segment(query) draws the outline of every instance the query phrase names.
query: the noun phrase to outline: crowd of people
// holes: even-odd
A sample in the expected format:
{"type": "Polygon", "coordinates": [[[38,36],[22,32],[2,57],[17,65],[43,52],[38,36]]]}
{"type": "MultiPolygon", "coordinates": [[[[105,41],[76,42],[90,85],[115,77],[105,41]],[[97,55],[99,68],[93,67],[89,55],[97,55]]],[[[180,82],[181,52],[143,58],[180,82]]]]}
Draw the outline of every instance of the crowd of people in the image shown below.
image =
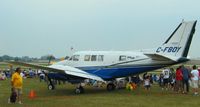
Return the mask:
{"type": "Polygon", "coordinates": [[[184,65],[180,66],[176,69],[176,71],[175,72],[173,68],[169,69],[165,68],[160,75],[159,80],[159,84],[161,88],[162,86],[162,90],[168,90],[170,89],[176,92],[176,93],[180,93],[187,94],[189,91],[190,85],[193,89],[193,91],[194,95],[198,95],[198,91],[199,81],[200,74],[198,69],[197,71],[197,67],[195,64],[192,68],[186,67],[184,65]]]}
{"type": "Polygon", "coordinates": [[[192,89],[192,91],[194,96],[198,96],[198,90],[200,83],[199,79],[200,77],[200,70],[198,70],[196,65],[192,66],[192,68],[188,67],[185,67],[184,65],[180,65],[175,71],[173,68],[164,68],[160,74],[159,75],[153,74],[155,75],[144,73],[142,78],[139,78],[140,81],[142,81],[143,85],[144,86],[146,90],[150,90],[151,84],[153,84],[153,82],[157,82],[163,91],[166,90],[166,91],[171,90],[177,93],[187,94],[190,90],[190,86],[192,89]]]}
{"type": "Polygon", "coordinates": [[[127,81],[130,83],[138,84],[136,85],[139,86],[142,84],[144,86],[145,90],[150,90],[152,86],[153,83],[159,84],[159,85],[163,91],[173,91],[176,93],[186,94],[189,93],[190,89],[191,88],[192,88],[192,92],[194,96],[198,96],[198,89],[200,85],[200,69],[197,69],[197,66],[195,65],[191,67],[186,67],[183,65],[181,65],[174,70],[174,68],[165,68],[159,73],[161,74],[156,73],[154,74],[148,73],[144,73],[143,76],[139,75],[137,75],[127,78],[127,81]]]}
{"type": "MultiPolygon", "coordinates": [[[[21,77],[26,78],[32,78],[39,77],[40,79],[40,81],[44,81],[45,79],[45,75],[44,71],[40,70],[41,69],[36,70],[30,69],[26,69],[22,70],[22,72],[20,72],[21,77]]],[[[11,77],[14,72],[15,71],[11,69],[8,69],[4,70],[0,70],[0,80],[6,80],[7,78],[11,78],[11,77]]]]}

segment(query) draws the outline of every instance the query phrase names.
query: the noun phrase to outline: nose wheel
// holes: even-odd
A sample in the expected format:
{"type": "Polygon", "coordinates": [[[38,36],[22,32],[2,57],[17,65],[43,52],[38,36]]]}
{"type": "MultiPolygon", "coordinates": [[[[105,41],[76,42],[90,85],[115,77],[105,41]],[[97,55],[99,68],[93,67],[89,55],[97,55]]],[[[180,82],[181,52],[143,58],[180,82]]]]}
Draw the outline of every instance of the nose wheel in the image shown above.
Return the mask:
{"type": "Polygon", "coordinates": [[[48,81],[50,82],[47,82],[48,86],[48,90],[54,90],[55,89],[55,85],[53,83],[51,78],[47,75],[48,81]]]}
{"type": "Polygon", "coordinates": [[[55,88],[56,87],[52,84],[49,84],[48,86],[48,90],[54,90],[55,88]]]}
{"type": "Polygon", "coordinates": [[[79,94],[84,93],[84,88],[81,86],[77,87],[75,90],[75,94],[79,94]]]}

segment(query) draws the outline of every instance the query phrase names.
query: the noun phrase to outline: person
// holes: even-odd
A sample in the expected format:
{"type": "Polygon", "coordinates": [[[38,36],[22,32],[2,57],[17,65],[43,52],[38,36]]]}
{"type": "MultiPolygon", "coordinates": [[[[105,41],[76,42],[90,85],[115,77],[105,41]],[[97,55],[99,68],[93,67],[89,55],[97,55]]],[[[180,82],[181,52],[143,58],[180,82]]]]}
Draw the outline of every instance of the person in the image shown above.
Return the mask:
{"type": "Polygon", "coordinates": [[[153,76],[153,80],[154,82],[158,82],[157,79],[158,81],[157,76],[155,73],[153,76]]]}
{"type": "Polygon", "coordinates": [[[150,82],[152,85],[153,83],[153,78],[152,74],[149,74],[150,82]]]}
{"type": "Polygon", "coordinates": [[[11,81],[11,85],[14,90],[17,94],[17,100],[19,104],[22,104],[22,91],[23,79],[20,75],[21,71],[21,68],[20,67],[16,68],[16,69],[15,73],[12,74],[11,81]]]}
{"type": "Polygon", "coordinates": [[[3,71],[2,73],[2,79],[5,80],[7,79],[6,75],[3,71]]]}
{"type": "Polygon", "coordinates": [[[146,90],[150,90],[150,76],[149,75],[145,77],[147,78],[144,79],[144,86],[146,90]]]}
{"type": "MultiPolygon", "coordinates": [[[[197,70],[199,71],[199,78],[200,76],[200,68],[199,66],[197,70]]],[[[198,85],[200,86],[200,78],[198,81],[198,85]]]]}
{"type": "Polygon", "coordinates": [[[131,80],[132,78],[131,82],[132,82],[138,85],[140,82],[140,80],[139,75],[136,75],[132,76],[131,80]]]}
{"type": "Polygon", "coordinates": [[[181,66],[177,68],[176,71],[176,81],[175,90],[178,94],[178,92],[183,92],[182,85],[183,75],[181,70],[181,66]]]}
{"type": "Polygon", "coordinates": [[[0,80],[6,80],[7,79],[5,74],[3,70],[2,72],[0,69],[0,80]]]}
{"type": "Polygon", "coordinates": [[[32,78],[34,77],[34,72],[30,67],[29,69],[29,77],[32,78]]]}
{"type": "Polygon", "coordinates": [[[43,71],[39,74],[40,82],[45,81],[46,81],[44,71],[43,71]]]}
{"type": "Polygon", "coordinates": [[[171,68],[170,81],[170,88],[173,92],[175,88],[175,83],[176,79],[175,81],[175,75],[174,70],[175,69],[171,68]]]}
{"type": "Polygon", "coordinates": [[[143,75],[143,80],[145,80],[147,73],[146,71],[143,75]]]}
{"type": "Polygon", "coordinates": [[[20,75],[22,78],[25,78],[25,76],[24,72],[21,72],[20,75]]]}
{"type": "Polygon", "coordinates": [[[164,76],[163,79],[165,89],[168,90],[169,84],[170,70],[166,68],[164,68],[162,72],[163,76],[164,76]]]}
{"type": "Polygon", "coordinates": [[[4,80],[2,78],[2,74],[0,70],[0,80],[4,80]]]}
{"type": "Polygon", "coordinates": [[[164,78],[162,77],[164,77],[162,73],[161,73],[159,77],[159,81],[158,79],[159,83],[159,85],[162,89],[163,91],[164,89],[164,78]]]}
{"type": "Polygon", "coordinates": [[[188,69],[183,65],[182,64],[181,69],[183,76],[183,93],[188,93],[189,91],[189,82],[190,74],[188,69]]]}
{"type": "Polygon", "coordinates": [[[191,74],[192,86],[193,90],[194,94],[193,92],[194,96],[198,96],[198,86],[199,74],[199,70],[198,72],[197,68],[195,64],[193,67],[193,71],[192,69],[191,74]]]}

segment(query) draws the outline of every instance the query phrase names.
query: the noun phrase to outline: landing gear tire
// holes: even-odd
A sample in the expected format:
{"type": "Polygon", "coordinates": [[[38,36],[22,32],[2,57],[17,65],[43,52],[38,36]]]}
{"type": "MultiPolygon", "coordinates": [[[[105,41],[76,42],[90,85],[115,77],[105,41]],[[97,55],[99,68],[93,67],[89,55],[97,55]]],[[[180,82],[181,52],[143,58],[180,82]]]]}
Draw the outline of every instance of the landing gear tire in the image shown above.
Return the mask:
{"type": "Polygon", "coordinates": [[[111,91],[115,90],[116,86],[112,83],[109,83],[107,86],[107,90],[110,91],[111,91]]]}
{"type": "Polygon", "coordinates": [[[75,94],[79,94],[84,93],[84,88],[81,86],[75,89],[75,94]]]}
{"type": "Polygon", "coordinates": [[[55,88],[55,86],[51,84],[48,85],[48,90],[54,90],[55,88]]]}

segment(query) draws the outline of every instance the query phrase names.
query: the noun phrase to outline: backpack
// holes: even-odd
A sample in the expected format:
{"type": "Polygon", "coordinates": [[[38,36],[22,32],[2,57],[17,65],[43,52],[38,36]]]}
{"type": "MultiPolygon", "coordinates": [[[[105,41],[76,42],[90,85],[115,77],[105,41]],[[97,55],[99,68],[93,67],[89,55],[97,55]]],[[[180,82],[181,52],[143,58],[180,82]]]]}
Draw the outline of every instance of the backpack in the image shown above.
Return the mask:
{"type": "Polygon", "coordinates": [[[15,91],[12,91],[10,98],[10,102],[13,103],[15,103],[16,102],[17,94],[15,91]]]}

